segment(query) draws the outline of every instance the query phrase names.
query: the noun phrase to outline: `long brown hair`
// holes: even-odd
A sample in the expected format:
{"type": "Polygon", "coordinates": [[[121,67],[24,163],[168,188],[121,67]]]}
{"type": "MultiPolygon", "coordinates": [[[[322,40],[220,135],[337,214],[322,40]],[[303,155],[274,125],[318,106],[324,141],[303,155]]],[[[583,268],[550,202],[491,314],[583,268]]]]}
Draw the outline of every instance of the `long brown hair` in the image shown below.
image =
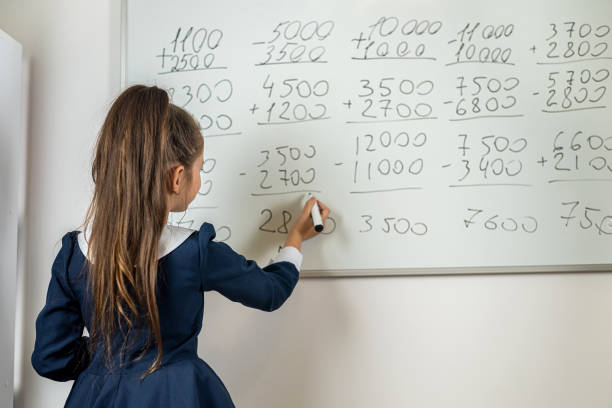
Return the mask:
{"type": "Polygon", "coordinates": [[[158,245],[168,210],[167,196],[169,191],[171,169],[177,165],[184,165],[187,180],[191,180],[190,169],[203,148],[203,140],[197,123],[190,114],[169,102],[168,94],[160,88],[135,85],[125,90],[112,104],[99,133],[91,174],[96,187],[85,220],[85,232],[90,226],[90,233],[86,238],[88,242],[89,294],[93,312],[90,330],[92,355],[96,347],[102,347],[106,361],[110,365],[113,353],[122,353],[136,341],[133,335],[137,329],[148,328],[148,337],[146,345],[137,358],[141,359],[155,343],[157,350],[157,356],[143,377],[155,371],[162,362],[162,340],[156,296],[158,245]],[[123,335],[123,343],[117,351],[116,335],[123,335]]]}

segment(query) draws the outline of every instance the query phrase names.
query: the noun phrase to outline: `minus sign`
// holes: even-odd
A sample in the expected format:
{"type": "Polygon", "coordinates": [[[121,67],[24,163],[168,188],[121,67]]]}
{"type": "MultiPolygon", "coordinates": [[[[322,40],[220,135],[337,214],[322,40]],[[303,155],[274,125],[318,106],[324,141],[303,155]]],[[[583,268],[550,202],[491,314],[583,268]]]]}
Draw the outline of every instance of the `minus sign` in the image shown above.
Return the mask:
{"type": "Polygon", "coordinates": [[[241,173],[238,175],[242,176],[247,174],[246,173],[241,173]]]}
{"type": "Polygon", "coordinates": [[[343,162],[338,162],[340,163],[335,163],[336,166],[343,165],[343,162]]]}
{"type": "Polygon", "coordinates": [[[534,92],[533,95],[536,96],[540,94],[540,92],[534,92]]]}
{"type": "Polygon", "coordinates": [[[253,42],[252,45],[261,45],[266,43],[262,41],[260,42],[253,42]]]}
{"type": "Polygon", "coordinates": [[[444,104],[451,104],[454,102],[452,101],[445,101],[444,104]]]}
{"type": "Polygon", "coordinates": [[[452,40],[447,43],[450,44],[451,44],[458,41],[455,39],[452,40]]]}
{"type": "Polygon", "coordinates": [[[441,166],[443,167],[441,168],[446,168],[451,166],[451,164],[446,164],[441,166]]]}

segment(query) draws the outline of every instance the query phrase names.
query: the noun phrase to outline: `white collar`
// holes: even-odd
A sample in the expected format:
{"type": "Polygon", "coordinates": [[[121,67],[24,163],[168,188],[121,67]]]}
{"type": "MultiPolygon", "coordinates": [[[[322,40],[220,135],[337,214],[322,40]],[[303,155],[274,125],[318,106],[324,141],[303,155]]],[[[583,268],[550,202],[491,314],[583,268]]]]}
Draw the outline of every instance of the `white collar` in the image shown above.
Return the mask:
{"type": "MultiPolygon", "coordinates": [[[[183,243],[194,231],[194,230],[182,227],[170,225],[164,225],[158,245],[158,260],[171,252],[183,243]]],[[[85,257],[87,257],[88,245],[86,235],[89,236],[91,232],[91,223],[89,223],[86,233],[80,232],[78,236],[78,243],[81,251],[85,257]]]]}

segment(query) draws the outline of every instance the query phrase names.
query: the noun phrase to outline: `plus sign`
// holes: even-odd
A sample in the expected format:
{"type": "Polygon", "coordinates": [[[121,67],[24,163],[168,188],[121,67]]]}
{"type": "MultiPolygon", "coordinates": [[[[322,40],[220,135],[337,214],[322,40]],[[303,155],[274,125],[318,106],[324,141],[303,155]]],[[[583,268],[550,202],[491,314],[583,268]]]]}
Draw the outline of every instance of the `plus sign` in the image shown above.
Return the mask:
{"type": "Polygon", "coordinates": [[[257,109],[259,109],[255,103],[252,107],[252,108],[249,109],[252,114],[254,114],[257,109]]]}
{"type": "Polygon", "coordinates": [[[352,103],[349,99],[348,101],[343,103],[343,105],[346,105],[348,109],[350,109],[352,105],[352,103]]]}
{"type": "Polygon", "coordinates": [[[365,41],[367,39],[363,36],[363,32],[360,32],[359,37],[359,38],[352,39],[351,41],[353,41],[357,43],[356,48],[359,49],[361,42],[365,41]]]}
{"type": "Polygon", "coordinates": [[[532,53],[535,53],[536,49],[535,45],[531,47],[530,50],[532,53]]]}
{"type": "Polygon", "coordinates": [[[541,165],[543,168],[546,162],[547,164],[548,160],[547,160],[542,156],[540,160],[536,162],[541,165]]]}

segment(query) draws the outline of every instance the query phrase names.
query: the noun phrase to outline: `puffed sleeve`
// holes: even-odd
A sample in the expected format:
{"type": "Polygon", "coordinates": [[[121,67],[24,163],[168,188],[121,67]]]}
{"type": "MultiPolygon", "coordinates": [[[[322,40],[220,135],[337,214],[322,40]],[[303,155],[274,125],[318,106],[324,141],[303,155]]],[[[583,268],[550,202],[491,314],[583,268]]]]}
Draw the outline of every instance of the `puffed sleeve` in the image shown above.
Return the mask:
{"type": "Polygon", "coordinates": [[[249,260],[234,251],[225,243],[212,241],[216,235],[213,225],[204,222],[199,232],[200,266],[202,281],[202,288],[206,291],[214,290],[233,301],[239,302],[246,306],[266,311],[272,311],[278,309],[291,294],[299,278],[299,268],[301,261],[301,255],[295,247],[289,255],[277,257],[277,261],[263,268],[259,267],[255,261],[249,260]]]}
{"type": "Polygon", "coordinates": [[[71,289],[68,279],[68,266],[76,240],[76,233],[69,233],[62,238],[62,246],[52,266],[51,277],[47,292],[46,303],[36,320],[36,339],[31,361],[34,368],[40,375],[57,381],[63,381],[74,380],[89,365],[88,337],[82,336],[84,325],[79,303],[71,289]]]}

